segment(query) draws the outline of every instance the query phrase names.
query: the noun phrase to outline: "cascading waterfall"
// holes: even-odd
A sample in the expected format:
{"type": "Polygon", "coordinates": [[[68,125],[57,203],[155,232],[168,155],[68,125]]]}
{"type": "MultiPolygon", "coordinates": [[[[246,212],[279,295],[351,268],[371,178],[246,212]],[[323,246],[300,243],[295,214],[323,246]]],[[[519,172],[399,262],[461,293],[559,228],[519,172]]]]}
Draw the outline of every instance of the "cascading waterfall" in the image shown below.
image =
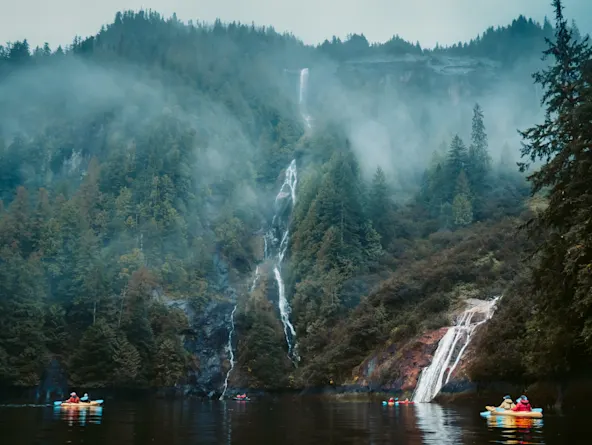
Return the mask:
{"type": "Polygon", "coordinates": [[[287,300],[285,293],[285,287],[281,272],[281,268],[289,243],[289,219],[296,200],[297,170],[296,165],[296,161],[293,159],[286,171],[284,181],[274,201],[276,211],[269,230],[265,235],[265,251],[266,259],[272,257],[271,249],[275,250],[274,264],[273,269],[274,276],[277,283],[279,296],[278,303],[280,314],[288,347],[288,357],[296,364],[300,359],[297,351],[296,336],[296,332],[290,320],[291,308],[287,300]]]}
{"type": "Polygon", "coordinates": [[[227,390],[229,377],[233,369],[235,364],[234,359],[234,354],[232,344],[232,338],[234,331],[235,327],[234,320],[234,315],[237,309],[238,305],[236,303],[231,313],[230,320],[230,324],[231,328],[230,328],[227,347],[226,349],[229,354],[230,363],[230,367],[226,375],[224,384],[223,391],[219,399],[222,401],[227,390]]]}
{"type": "Polygon", "coordinates": [[[312,128],[311,123],[312,117],[307,113],[306,102],[306,95],[308,83],[309,72],[309,68],[303,68],[300,72],[299,97],[299,101],[300,109],[301,113],[306,125],[308,129],[312,128]]]}
{"type": "Polygon", "coordinates": [[[254,278],[251,286],[249,292],[252,293],[256,286],[259,278],[260,276],[260,270],[258,264],[256,267],[255,276],[254,278]]]}
{"type": "Polygon", "coordinates": [[[439,343],[431,364],[422,370],[413,398],[414,402],[430,402],[440,391],[444,383],[448,383],[452,374],[469,344],[473,334],[476,328],[490,319],[494,312],[495,306],[500,297],[496,297],[488,301],[480,301],[462,313],[455,326],[451,327],[442,338],[439,343]],[[465,342],[457,353],[457,346],[462,338],[465,342]],[[478,314],[482,316],[475,322],[473,322],[474,316],[478,314]],[[454,361],[452,367],[450,364],[454,357],[454,361]],[[444,377],[447,374],[445,382],[444,377]]]}

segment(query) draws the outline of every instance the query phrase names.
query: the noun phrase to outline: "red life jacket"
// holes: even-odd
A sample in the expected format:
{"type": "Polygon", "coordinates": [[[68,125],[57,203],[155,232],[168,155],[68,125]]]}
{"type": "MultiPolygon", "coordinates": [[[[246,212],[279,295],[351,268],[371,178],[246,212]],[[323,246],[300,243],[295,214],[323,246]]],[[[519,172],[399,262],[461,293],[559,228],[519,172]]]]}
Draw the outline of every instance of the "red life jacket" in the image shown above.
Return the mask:
{"type": "Polygon", "coordinates": [[[521,400],[516,406],[513,410],[515,411],[524,412],[528,412],[532,411],[532,408],[529,402],[527,401],[521,400]]]}

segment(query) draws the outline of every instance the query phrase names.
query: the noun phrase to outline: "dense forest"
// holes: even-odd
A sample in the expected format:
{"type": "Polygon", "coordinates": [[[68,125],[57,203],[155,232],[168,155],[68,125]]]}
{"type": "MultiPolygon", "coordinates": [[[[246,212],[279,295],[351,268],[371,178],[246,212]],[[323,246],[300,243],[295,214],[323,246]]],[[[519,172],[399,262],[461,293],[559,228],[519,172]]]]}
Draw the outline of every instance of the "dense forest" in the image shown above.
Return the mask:
{"type": "MultiPolygon", "coordinates": [[[[26,40],[0,46],[0,383],[34,387],[51,359],[58,359],[74,386],[166,387],[191,383],[189,376],[202,366],[187,345],[196,334],[191,318],[213,304],[235,303],[228,287],[237,289],[236,342],[238,365],[231,382],[252,387],[285,387],[347,382],[355,368],[373,349],[451,324],[450,312],[470,296],[485,298],[504,293],[500,310],[476,340],[482,352],[470,370],[476,380],[562,378],[578,373],[590,364],[590,343],[588,174],[591,67],[589,44],[564,20],[558,0],[555,26],[520,17],[508,26],[489,30],[470,42],[426,50],[397,36],[383,44],[369,45],[363,34],[309,48],[293,36],[250,25],[186,23],[148,11],[117,13],[113,22],[88,39],[77,37],[68,48],[30,48],[26,40]],[[515,165],[520,152],[513,127],[507,135],[488,131],[497,117],[476,99],[458,125],[447,122],[445,112],[435,122],[418,113],[423,133],[405,153],[423,164],[363,155],[376,142],[351,140],[351,121],[328,111],[329,89],[310,100],[314,126],[308,131],[298,106],[298,72],[304,67],[321,70],[362,58],[411,54],[427,57],[487,58],[499,64],[498,71],[510,72],[527,59],[538,59],[543,50],[550,58],[535,79],[544,90],[545,121],[524,131],[523,155],[535,163],[528,178],[515,165]],[[273,216],[274,197],[292,158],[298,162],[298,197],[292,213],[285,278],[301,359],[297,367],[288,361],[272,273],[264,277],[254,291],[248,292],[257,265],[264,264],[261,230],[273,216]],[[220,285],[218,263],[227,264],[229,283],[220,285]],[[500,349],[499,335],[514,347],[500,349]]],[[[330,78],[373,105],[390,83],[361,73],[339,79],[340,70],[330,78]]]]}

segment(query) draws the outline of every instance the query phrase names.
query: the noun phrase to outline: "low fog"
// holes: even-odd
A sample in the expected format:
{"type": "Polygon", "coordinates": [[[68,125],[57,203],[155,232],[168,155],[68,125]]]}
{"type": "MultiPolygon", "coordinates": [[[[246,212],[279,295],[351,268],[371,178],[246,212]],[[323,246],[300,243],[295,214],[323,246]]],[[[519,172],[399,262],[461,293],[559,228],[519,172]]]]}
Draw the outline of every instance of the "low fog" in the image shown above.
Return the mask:
{"type": "Polygon", "coordinates": [[[332,65],[320,64],[310,69],[310,90],[315,92],[317,96],[308,99],[315,102],[314,117],[316,121],[330,120],[339,122],[346,132],[368,179],[380,165],[393,179],[424,171],[434,151],[441,149],[443,142],[448,146],[453,136],[458,133],[468,147],[470,143],[471,125],[474,105],[478,103],[483,110],[490,152],[494,164],[499,162],[505,144],[511,147],[512,165],[519,160],[521,138],[517,130],[524,130],[542,118],[542,111],[531,76],[532,72],[542,66],[539,55],[533,55],[532,60],[525,61],[509,73],[499,66],[489,69],[479,77],[472,72],[451,77],[425,68],[418,59],[416,66],[394,67],[391,72],[379,63],[368,62],[357,69],[356,75],[363,78],[364,70],[380,72],[380,79],[376,84],[353,88],[339,78],[332,65]],[[420,77],[419,84],[413,81],[420,77]],[[430,87],[430,82],[438,85],[430,87]]]}
{"type": "MultiPolygon", "coordinates": [[[[262,107],[273,105],[286,119],[301,120],[299,112],[304,106],[313,119],[313,128],[303,137],[312,137],[328,123],[337,124],[349,139],[368,180],[380,164],[397,188],[409,188],[405,182],[423,172],[434,152],[449,144],[456,133],[469,145],[473,106],[478,102],[483,109],[491,157],[498,164],[505,144],[509,146],[513,165],[519,158],[520,137],[517,130],[526,128],[541,119],[541,108],[530,74],[541,65],[539,54],[534,54],[510,70],[490,61],[439,57],[451,66],[449,71],[432,69],[426,62],[428,55],[379,61],[335,62],[316,50],[299,46],[268,50],[253,66],[245,67],[252,82],[247,91],[226,91],[224,84],[219,91],[204,92],[191,85],[191,80],[173,76],[153,76],[151,70],[121,61],[102,64],[70,55],[40,67],[30,67],[4,79],[0,84],[0,130],[7,146],[16,134],[31,139],[46,133],[49,118],[86,125],[106,113],[114,113],[114,117],[102,131],[112,139],[120,138],[124,148],[152,126],[156,118],[167,114],[196,133],[201,145],[195,146],[196,164],[190,166],[202,187],[227,180],[244,185],[235,187],[232,198],[217,197],[214,189],[208,212],[237,203],[243,207],[264,208],[269,206],[276,191],[273,184],[264,184],[256,191],[250,186],[262,163],[269,161],[260,144],[263,134],[270,131],[268,123],[256,122],[246,102],[250,95],[257,94],[262,107]],[[311,69],[304,93],[304,104],[299,103],[300,68],[311,69]],[[233,97],[234,102],[244,105],[230,109],[220,92],[233,97]],[[459,69],[455,67],[469,64],[474,67],[459,69]]],[[[218,62],[226,65],[240,49],[228,39],[218,62]]],[[[72,147],[72,153],[87,159],[102,155],[89,147],[72,147]]],[[[277,176],[287,164],[274,166],[277,176]]]]}

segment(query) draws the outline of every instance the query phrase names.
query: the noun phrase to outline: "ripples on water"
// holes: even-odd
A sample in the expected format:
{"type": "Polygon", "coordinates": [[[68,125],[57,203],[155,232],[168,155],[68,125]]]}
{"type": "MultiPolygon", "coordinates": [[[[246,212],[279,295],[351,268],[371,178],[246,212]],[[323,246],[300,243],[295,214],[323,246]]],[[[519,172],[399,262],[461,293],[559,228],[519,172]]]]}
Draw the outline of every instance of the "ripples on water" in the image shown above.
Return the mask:
{"type": "Polygon", "coordinates": [[[459,406],[445,407],[435,404],[418,404],[414,406],[384,406],[375,402],[358,402],[284,397],[279,399],[246,402],[185,400],[179,401],[148,400],[140,402],[107,401],[104,408],[74,409],[56,408],[44,405],[0,405],[0,443],[14,445],[88,444],[93,445],[183,445],[188,444],[327,445],[342,444],[363,445],[396,444],[400,445],[513,444],[551,445],[562,444],[590,444],[584,423],[569,417],[550,416],[543,419],[524,419],[505,417],[480,418],[478,407],[459,406]]]}

